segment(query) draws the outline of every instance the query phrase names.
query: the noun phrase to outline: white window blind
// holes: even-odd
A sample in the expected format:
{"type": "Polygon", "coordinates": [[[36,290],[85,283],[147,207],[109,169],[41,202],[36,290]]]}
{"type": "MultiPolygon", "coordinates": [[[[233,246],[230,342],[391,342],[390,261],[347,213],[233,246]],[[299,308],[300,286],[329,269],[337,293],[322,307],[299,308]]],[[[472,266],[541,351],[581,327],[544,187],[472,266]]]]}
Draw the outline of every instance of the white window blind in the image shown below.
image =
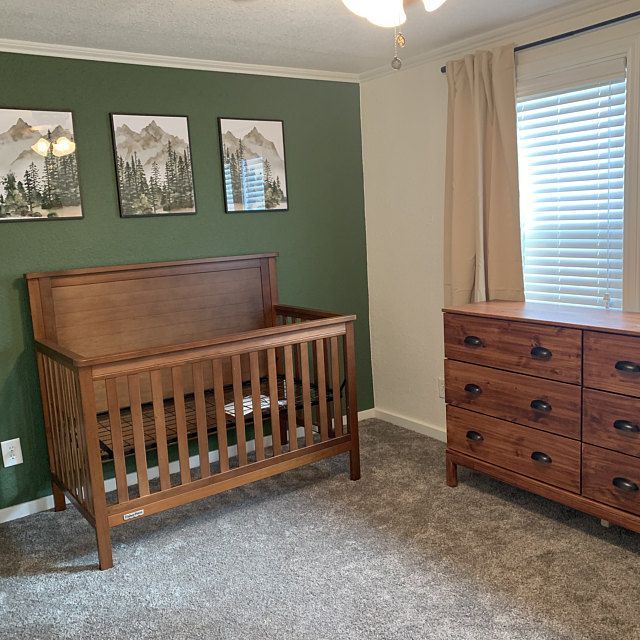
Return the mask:
{"type": "Polygon", "coordinates": [[[585,78],[585,69],[573,74],[558,74],[520,87],[517,107],[520,174],[522,239],[525,294],[526,300],[616,308],[622,308],[626,73],[624,59],[603,66],[593,65],[591,82],[585,78]],[[549,85],[543,90],[545,79],[549,85]]]}

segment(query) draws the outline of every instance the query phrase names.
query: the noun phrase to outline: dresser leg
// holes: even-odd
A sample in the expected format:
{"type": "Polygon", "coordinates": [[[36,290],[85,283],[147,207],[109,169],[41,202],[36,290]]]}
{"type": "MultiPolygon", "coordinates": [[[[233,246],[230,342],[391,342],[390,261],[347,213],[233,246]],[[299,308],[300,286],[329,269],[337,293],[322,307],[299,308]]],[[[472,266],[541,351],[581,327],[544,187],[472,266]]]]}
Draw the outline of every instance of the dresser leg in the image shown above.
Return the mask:
{"type": "Polygon", "coordinates": [[[448,453],[446,455],[446,484],[450,487],[457,487],[458,483],[457,470],[457,464],[453,462],[448,453]]]}

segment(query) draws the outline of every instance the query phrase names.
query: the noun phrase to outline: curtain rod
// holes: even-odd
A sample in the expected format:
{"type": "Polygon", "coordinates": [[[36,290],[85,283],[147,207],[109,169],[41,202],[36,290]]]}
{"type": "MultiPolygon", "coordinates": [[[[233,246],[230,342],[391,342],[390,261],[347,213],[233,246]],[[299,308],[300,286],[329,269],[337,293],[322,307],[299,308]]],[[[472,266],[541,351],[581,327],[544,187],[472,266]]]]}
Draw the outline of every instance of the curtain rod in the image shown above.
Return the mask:
{"type": "MultiPolygon", "coordinates": [[[[637,11],[614,18],[605,21],[567,32],[515,47],[514,51],[518,52],[558,41],[605,27],[632,19],[640,16],[640,11],[637,11]]],[[[441,68],[441,73],[445,74],[447,70],[446,65],[441,68]]]]}

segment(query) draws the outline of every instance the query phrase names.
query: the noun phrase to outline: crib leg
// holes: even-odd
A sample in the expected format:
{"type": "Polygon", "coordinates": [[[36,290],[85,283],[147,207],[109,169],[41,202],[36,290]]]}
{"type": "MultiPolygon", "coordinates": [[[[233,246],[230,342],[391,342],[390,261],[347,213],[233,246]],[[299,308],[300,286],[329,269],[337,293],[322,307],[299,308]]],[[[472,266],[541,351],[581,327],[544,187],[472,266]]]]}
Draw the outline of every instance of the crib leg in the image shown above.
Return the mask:
{"type": "Polygon", "coordinates": [[[54,501],[54,511],[58,512],[66,510],[66,500],[64,492],[57,484],[56,482],[52,482],[52,490],[54,501]]]}
{"type": "Polygon", "coordinates": [[[446,455],[446,484],[450,487],[457,487],[458,483],[457,466],[450,457],[448,453],[446,455]]]}
{"type": "Polygon", "coordinates": [[[113,567],[113,560],[112,547],[110,533],[110,529],[108,525],[100,525],[96,524],[96,536],[98,549],[99,565],[100,570],[106,570],[113,567]]]}

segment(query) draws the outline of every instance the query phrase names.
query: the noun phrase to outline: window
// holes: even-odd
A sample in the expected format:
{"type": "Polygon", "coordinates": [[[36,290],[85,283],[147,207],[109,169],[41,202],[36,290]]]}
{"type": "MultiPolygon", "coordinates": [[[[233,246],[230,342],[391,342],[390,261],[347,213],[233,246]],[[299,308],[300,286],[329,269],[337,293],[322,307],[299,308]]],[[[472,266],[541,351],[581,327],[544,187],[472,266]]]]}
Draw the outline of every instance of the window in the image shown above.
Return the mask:
{"type": "Polygon", "coordinates": [[[625,126],[627,95],[626,67],[624,59],[588,66],[581,71],[551,75],[519,88],[519,97],[517,106],[520,173],[522,240],[525,294],[526,300],[622,309],[623,275],[625,126]]]}

